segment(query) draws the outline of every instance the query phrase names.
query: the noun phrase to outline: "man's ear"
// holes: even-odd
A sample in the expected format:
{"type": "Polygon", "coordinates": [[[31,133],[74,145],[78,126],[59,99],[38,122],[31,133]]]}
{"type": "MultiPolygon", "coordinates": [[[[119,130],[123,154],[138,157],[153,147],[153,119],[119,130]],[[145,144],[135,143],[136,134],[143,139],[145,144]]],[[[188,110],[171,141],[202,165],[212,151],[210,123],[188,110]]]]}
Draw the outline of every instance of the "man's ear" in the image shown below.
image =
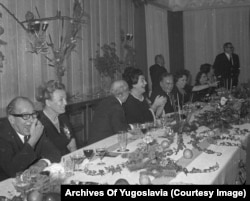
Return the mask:
{"type": "Polygon", "coordinates": [[[15,123],[15,119],[11,114],[10,116],[9,114],[8,119],[11,124],[14,124],[15,123]]]}

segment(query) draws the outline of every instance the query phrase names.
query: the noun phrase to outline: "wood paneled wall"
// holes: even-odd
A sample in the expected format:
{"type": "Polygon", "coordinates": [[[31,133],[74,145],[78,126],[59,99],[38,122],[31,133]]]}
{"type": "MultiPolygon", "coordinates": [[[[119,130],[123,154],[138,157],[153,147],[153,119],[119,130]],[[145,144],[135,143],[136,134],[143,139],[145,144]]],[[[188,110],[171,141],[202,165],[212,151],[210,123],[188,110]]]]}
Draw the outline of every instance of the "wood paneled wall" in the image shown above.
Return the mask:
{"type": "MultiPolygon", "coordinates": [[[[81,39],[77,43],[76,51],[72,53],[65,63],[67,70],[62,82],[66,85],[69,94],[88,94],[96,92],[100,89],[100,77],[93,64],[89,59],[95,56],[96,51],[98,47],[97,44],[101,45],[108,43],[115,42],[118,54],[119,54],[121,45],[120,36],[121,29],[126,33],[134,33],[134,7],[131,0],[80,0],[88,17],[86,18],[87,23],[83,25],[80,35],[81,39]]],[[[0,49],[5,56],[3,72],[0,75],[0,117],[5,116],[5,109],[9,101],[16,96],[20,95],[29,97],[31,100],[35,101],[36,90],[39,85],[51,79],[55,79],[54,68],[48,66],[48,62],[44,56],[40,54],[32,54],[27,51],[30,49],[27,33],[22,28],[1,6],[0,11],[2,14],[2,18],[0,18],[0,23],[6,32],[0,38],[8,43],[6,46],[0,46],[0,49]]],[[[27,11],[31,11],[36,14],[35,7],[37,7],[41,17],[50,17],[56,15],[57,10],[60,10],[62,15],[71,16],[74,0],[0,0],[20,21],[25,20],[25,15],[27,11]]],[[[49,33],[52,37],[53,41],[57,46],[59,42],[59,36],[61,32],[61,21],[50,21],[47,33],[47,42],[49,33]]],[[[51,56],[50,52],[47,56],[51,56]]]]}

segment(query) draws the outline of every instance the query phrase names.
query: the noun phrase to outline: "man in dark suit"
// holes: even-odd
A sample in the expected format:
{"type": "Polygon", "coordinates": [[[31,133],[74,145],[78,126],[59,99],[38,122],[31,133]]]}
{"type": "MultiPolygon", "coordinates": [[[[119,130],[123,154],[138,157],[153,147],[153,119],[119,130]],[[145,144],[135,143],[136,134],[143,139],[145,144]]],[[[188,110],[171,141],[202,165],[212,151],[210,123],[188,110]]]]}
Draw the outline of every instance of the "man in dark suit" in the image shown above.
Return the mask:
{"type": "Polygon", "coordinates": [[[160,77],[163,73],[167,72],[166,68],[164,66],[164,57],[161,55],[156,55],[155,58],[155,64],[151,66],[149,70],[150,70],[150,74],[152,85],[152,91],[158,88],[160,88],[160,77]]]}
{"type": "Polygon", "coordinates": [[[106,98],[102,101],[99,104],[94,112],[93,120],[92,120],[90,136],[89,135],[88,143],[90,144],[110,136],[115,134],[119,132],[120,131],[128,130],[129,129],[123,109],[122,104],[126,101],[129,94],[129,90],[128,86],[126,82],[122,80],[118,80],[113,83],[112,84],[110,91],[112,95],[106,98]]]}
{"type": "Polygon", "coordinates": [[[43,133],[43,126],[37,119],[37,113],[35,112],[33,103],[29,99],[25,97],[16,97],[11,101],[7,107],[7,118],[1,123],[0,128],[0,181],[6,179],[10,177],[15,177],[16,173],[23,171],[29,168],[31,172],[36,172],[41,171],[52,162],[59,162],[61,158],[60,152],[55,148],[53,144],[49,141],[43,133]]]}
{"type": "Polygon", "coordinates": [[[153,90],[150,99],[152,103],[158,95],[165,97],[166,97],[167,100],[164,106],[164,112],[165,114],[175,112],[175,103],[173,97],[173,96],[171,93],[173,89],[174,85],[174,79],[172,74],[164,73],[160,76],[160,88],[153,90]]]}
{"type": "Polygon", "coordinates": [[[238,55],[234,53],[234,48],[231,42],[226,42],[223,47],[224,49],[224,53],[222,53],[216,56],[215,61],[213,66],[214,68],[214,72],[217,78],[220,82],[220,86],[222,86],[228,89],[229,89],[234,86],[237,86],[238,84],[238,79],[240,71],[240,66],[239,57],[238,55]]]}

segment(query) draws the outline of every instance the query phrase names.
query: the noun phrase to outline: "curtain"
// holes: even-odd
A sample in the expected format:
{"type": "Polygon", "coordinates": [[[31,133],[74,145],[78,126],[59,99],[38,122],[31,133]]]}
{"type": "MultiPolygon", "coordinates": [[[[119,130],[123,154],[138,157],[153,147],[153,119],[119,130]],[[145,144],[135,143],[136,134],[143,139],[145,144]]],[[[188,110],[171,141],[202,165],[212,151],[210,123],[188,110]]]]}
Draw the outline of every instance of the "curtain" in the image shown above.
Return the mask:
{"type": "Polygon", "coordinates": [[[249,55],[250,51],[250,33],[249,29],[250,25],[250,7],[233,7],[228,8],[212,9],[190,11],[184,11],[183,15],[184,31],[184,62],[185,68],[191,72],[193,84],[194,83],[195,77],[199,70],[201,64],[206,63],[213,64],[217,54],[223,52],[223,44],[226,42],[232,42],[235,49],[235,53],[239,55],[241,71],[239,78],[240,82],[247,82],[250,78],[250,59],[249,55]]]}
{"type": "MultiPolygon", "coordinates": [[[[169,72],[170,71],[169,62],[169,50],[168,45],[169,47],[168,38],[168,25],[167,10],[163,8],[149,4],[145,7],[146,28],[146,32],[147,52],[147,58],[148,68],[155,63],[154,59],[156,54],[162,54],[164,58],[165,62],[165,67],[168,71],[169,72]]],[[[150,89],[151,87],[151,81],[152,80],[148,79],[149,84],[148,82],[150,89]]],[[[150,78],[149,71],[148,69],[148,78],[150,78]]]]}

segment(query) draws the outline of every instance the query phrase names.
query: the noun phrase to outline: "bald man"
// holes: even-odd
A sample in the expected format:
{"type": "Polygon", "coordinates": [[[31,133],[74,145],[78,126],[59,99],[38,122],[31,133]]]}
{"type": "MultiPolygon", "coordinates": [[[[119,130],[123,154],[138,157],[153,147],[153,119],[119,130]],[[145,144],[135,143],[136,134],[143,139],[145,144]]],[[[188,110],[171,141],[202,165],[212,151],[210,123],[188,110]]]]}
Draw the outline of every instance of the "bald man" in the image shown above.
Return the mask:
{"type": "Polygon", "coordinates": [[[59,162],[61,158],[60,152],[56,148],[43,133],[43,126],[40,121],[37,120],[37,114],[34,108],[33,104],[28,98],[24,97],[16,97],[11,101],[7,107],[7,117],[0,126],[0,181],[6,179],[10,177],[15,177],[16,173],[22,171],[26,170],[28,168],[34,172],[41,170],[47,166],[49,161],[52,162],[59,162]]]}
{"type": "Polygon", "coordinates": [[[129,94],[129,90],[128,85],[124,80],[120,80],[113,82],[110,89],[111,95],[100,102],[95,111],[91,125],[91,130],[88,142],[88,144],[90,144],[103,139],[112,135],[116,134],[120,131],[128,130],[129,129],[129,125],[127,124],[125,116],[122,105],[127,99],[129,94]]]}

